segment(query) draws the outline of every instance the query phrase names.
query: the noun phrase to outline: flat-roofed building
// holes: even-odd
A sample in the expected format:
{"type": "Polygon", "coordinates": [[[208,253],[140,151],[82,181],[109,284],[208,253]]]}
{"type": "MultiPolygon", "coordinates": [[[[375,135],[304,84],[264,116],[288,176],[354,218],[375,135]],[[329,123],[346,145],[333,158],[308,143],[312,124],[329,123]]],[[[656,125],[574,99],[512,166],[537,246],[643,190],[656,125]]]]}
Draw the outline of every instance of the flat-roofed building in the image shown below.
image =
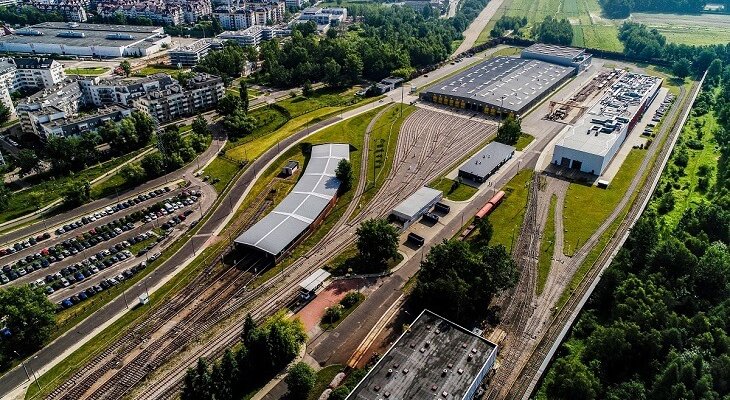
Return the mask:
{"type": "Polygon", "coordinates": [[[204,73],[196,73],[193,78],[189,79],[184,85],[176,82],[163,88],[152,90],[142,96],[135,99],[132,103],[136,109],[152,117],[161,123],[168,122],[181,118],[194,115],[199,112],[213,108],[224,95],[225,91],[222,78],[204,73]]]}
{"type": "Polygon", "coordinates": [[[103,57],[146,56],[161,50],[163,45],[169,45],[171,40],[169,35],[164,34],[162,27],[92,24],[70,22],[47,22],[16,30],[14,34],[3,36],[0,42],[0,52],[17,53],[72,55],[86,57],[103,57]]]}
{"type": "Polygon", "coordinates": [[[175,66],[182,66],[189,67],[197,65],[210,51],[218,50],[223,48],[223,44],[221,40],[217,39],[205,38],[207,39],[201,39],[189,45],[179,47],[168,52],[170,59],[170,63],[175,66]]]}
{"type": "Polygon", "coordinates": [[[498,57],[484,61],[428,88],[420,94],[420,99],[440,104],[495,115],[513,115],[520,116],[553,90],[574,75],[574,68],[549,63],[537,60],[511,57],[498,57]]]}
{"type": "Polygon", "coordinates": [[[338,164],[342,159],[349,160],[349,144],[321,144],[312,146],[310,158],[299,180],[289,194],[272,211],[235,239],[235,243],[240,247],[257,250],[266,254],[275,260],[281,258],[313,229],[318,226],[336,202],[340,181],[336,178],[335,173],[338,164]]]}
{"type": "Polygon", "coordinates": [[[421,187],[421,188],[397,205],[390,214],[392,219],[399,221],[405,229],[418,219],[443,197],[443,193],[441,191],[427,187],[421,187]]]}
{"type": "Polygon", "coordinates": [[[348,396],[346,400],[377,400],[386,399],[409,400],[442,399],[470,400],[474,398],[482,382],[495,363],[498,350],[498,346],[462,327],[428,310],[423,310],[348,396]]]}
{"type": "Polygon", "coordinates": [[[576,73],[585,70],[590,66],[592,59],[592,55],[588,53],[584,49],[541,43],[536,43],[522,50],[521,55],[522,58],[539,60],[555,64],[572,67],[576,69],[576,73]]]}
{"type": "Polygon", "coordinates": [[[473,181],[477,183],[483,183],[491,176],[505,163],[514,155],[515,147],[497,142],[491,142],[477,153],[458,169],[458,175],[459,177],[473,181]]]}
{"type": "Polygon", "coordinates": [[[553,151],[552,163],[555,165],[595,175],[601,175],[614,157],[625,140],[628,134],[644,113],[646,109],[655,99],[662,82],[661,78],[634,73],[624,73],[619,80],[612,85],[598,102],[589,109],[575,125],[566,126],[560,134],[553,151]]]}
{"type": "Polygon", "coordinates": [[[277,37],[282,37],[290,35],[291,29],[273,26],[267,26],[255,25],[245,29],[234,31],[226,31],[219,34],[216,38],[220,40],[228,40],[233,41],[242,46],[258,46],[263,41],[270,40],[277,37]]]}
{"type": "Polygon", "coordinates": [[[55,60],[48,58],[14,58],[13,61],[16,67],[16,82],[15,84],[17,89],[28,89],[49,88],[61,82],[67,78],[62,64],[55,60]]]}
{"type": "Polygon", "coordinates": [[[41,139],[45,140],[52,136],[67,137],[78,135],[87,132],[96,130],[102,125],[107,122],[119,122],[125,117],[131,115],[132,109],[122,106],[114,105],[97,109],[92,113],[44,121],[36,120],[37,128],[37,133],[41,139]]]}

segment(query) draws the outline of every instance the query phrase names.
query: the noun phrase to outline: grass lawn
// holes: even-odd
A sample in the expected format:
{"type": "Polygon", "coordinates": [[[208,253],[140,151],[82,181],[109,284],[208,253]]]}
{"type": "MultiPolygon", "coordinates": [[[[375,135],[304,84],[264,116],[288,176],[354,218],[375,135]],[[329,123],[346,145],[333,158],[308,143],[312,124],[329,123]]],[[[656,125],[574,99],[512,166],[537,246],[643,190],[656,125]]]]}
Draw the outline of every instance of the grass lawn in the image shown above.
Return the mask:
{"type": "MultiPolygon", "coordinates": [[[[522,170],[502,189],[506,194],[503,200],[488,217],[494,229],[493,237],[490,243],[494,245],[499,244],[505,246],[511,253],[513,245],[513,242],[519,234],[523,221],[529,192],[529,188],[533,173],[532,169],[522,170]]],[[[475,231],[472,236],[477,233],[475,231]]]]}
{"type": "Polygon", "coordinates": [[[374,125],[370,137],[367,176],[367,185],[359,201],[359,206],[353,213],[352,217],[356,216],[363,207],[368,204],[384,183],[392,167],[394,157],[397,145],[398,138],[403,121],[416,110],[416,107],[408,105],[403,105],[403,113],[402,118],[400,112],[401,106],[394,105],[384,112],[374,125]]]}
{"type": "Polygon", "coordinates": [[[152,75],[158,73],[165,73],[173,75],[176,75],[175,72],[180,72],[185,71],[172,66],[156,65],[152,65],[150,66],[146,66],[139,70],[133,73],[134,76],[144,77],[152,75]]]}
{"type": "Polygon", "coordinates": [[[327,320],[325,323],[326,317],[323,318],[322,322],[320,322],[320,327],[324,330],[331,330],[335,328],[344,320],[365,300],[365,296],[358,292],[358,301],[352,306],[348,308],[344,308],[342,314],[338,320],[332,321],[327,320]]]}
{"type": "Polygon", "coordinates": [[[519,138],[516,144],[515,145],[516,151],[520,151],[527,147],[534,139],[534,137],[530,135],[525,133],[521,133],[519,138]]]}
{"type": "Polygon", "coordinates": [[[571,183],[568,188],[565,201],[564,218],[565,239],[563,253],[568,256],[572,256],[577,248],[581,247],[608,217],[623,197],[627,195],[627,191],[646,154],[646,150],[632,149],[607,189],[603,189],[578,183],[571,183]]]}
{"type": "Polygon", "coordinates": [[[557,199],[555,195],[553,195],[550,201],[550,205],[542,239],[540,246],[540,250],[538,264],[538,272],[536,286],[536,294],[539,295],[542,293],[548,277],[554,252],[556,231],[555,233],[555,211],[557,199]]]}
{"type": "Polygon", "coordinates": [[[323,368],[317,372],[315,384],[310,393],[307,400],[318,400],[320,396],[328,387],[337,374],[343,371],[345,367],[341,365],[331,365],[323,368]]]}
{"type": "Polygon", "coordinates": [[[240,169],[239,165],[227,159],[216,157],[204,170],[202,174],[204,176],[209,176],[210,181],[218,193],[221,193],[225,187],[240,169]]]}
{"type": "Polygon", "coordinates": [[[105,73],[111,69],[107,67],[81,67],[79,68],[68,68],[64,70],[67,75],[80,75],[97,76],[105,73]]]}
{"type": "Polygon", "coordinates": [[[442,177],[429,186],[435,189],[442,191],[445,197],[454,201],[464,201],[470,199],[477,191],[477,189],[466,184],[456,182],[446,177],[442,177]]]}

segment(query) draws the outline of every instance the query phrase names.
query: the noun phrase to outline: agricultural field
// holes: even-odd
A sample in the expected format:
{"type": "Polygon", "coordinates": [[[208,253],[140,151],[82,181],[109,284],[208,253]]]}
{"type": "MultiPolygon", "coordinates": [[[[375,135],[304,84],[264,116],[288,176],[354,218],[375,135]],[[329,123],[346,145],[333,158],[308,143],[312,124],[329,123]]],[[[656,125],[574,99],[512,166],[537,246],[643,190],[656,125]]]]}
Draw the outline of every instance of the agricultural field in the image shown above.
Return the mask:
{"type": "Polygon", "coordinates": [[[712,15],[708,14],[694,15],[654,14],[634,13],[631,18],[632,21],[642,23],[651,28],[655,28],[666,37],[668,42],[692,45],[706,45],[730,42],[730,15],[712,15]]]}

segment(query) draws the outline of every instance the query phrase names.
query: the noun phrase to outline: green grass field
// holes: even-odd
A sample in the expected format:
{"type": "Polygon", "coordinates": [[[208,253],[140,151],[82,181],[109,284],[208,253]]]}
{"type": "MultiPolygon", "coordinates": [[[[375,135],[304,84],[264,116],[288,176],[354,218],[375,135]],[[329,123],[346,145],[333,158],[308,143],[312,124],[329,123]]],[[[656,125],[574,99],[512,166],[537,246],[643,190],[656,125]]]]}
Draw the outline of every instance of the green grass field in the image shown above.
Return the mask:
{"type": "Polygon", "coordinates": [[[611,182],[607,189],[603,189],[578,183],[571,183],[566,194],[564,213],[564,222],[565,236],[563,253],[568,256],[572,256],[579,247],[583,245],[606,219],[616,207],[623,197],[627,196],[627,190],[638,170],[646,153],[646,150],[632,149],[621,166],[619,171],[611,182]]]}
{"type": "Polygon", "coordinates": [[[321,369],[317,372],[315,384],[310,393],[307,400],[318,400],[320,396],[332,381],[336,375],[344,370],[344,366],[340,365],[331,365],[321,369]]]}
{"type": "Polygon", "coordinates": [[[165,73],[170,74],[174,76],[179,72],[185,71],[172,66],[156,65],[146,66],[139,70],[133,73],[134,76],[143,77],[149,76],[158,73],[165,73]]]}
{"type": "Polygon", "coordinates": [[[79,68],[68,68],[64,70],[67,75],[78,75],[97,76],[105,73],[111,69],[107,67],[81,67],[79,68]]]}
{"type": "Polygon", "coordinates": [[[221,193],[225,187],[240,169],[239,165],[227,159],[219,157],[216,157],[204,170],[202,174],[204,176],[210,176],[209,180],[213,185],[215,189],[218,193],[221,193]]]}
{"type": "Polygon", "coordinates": [[[550,205],[546,222],[540,246],[540,250],[538,264],[538,273],[536,285],[536,294],[540,295],[543,290],[550,272],[555,246],[555,238],[556,234],[555,229],[555,211],[557,199],[555,195],[553,195],[550,201],[550,205]]]}
{"type": "Polygon", "coordinates": [[[500,244],[504,246],[511,252],[513,244],[519,234],[524,218],[529,191],[530,184],[533,174],[532,170],[526,169],[521,171],[502,189],[506,194],[503,200],[487,218],[494,227],[494,231],[491,243],[492,245],[500,244]]]}
{"type": "Polygon", "coordinates": [[[434,183],[429,186],[443,192],[444,197],[454,201],[464,201],[470,199],[477,191],[477,189],[471,186],[461,183],[455,186],[453,180],[444,177],[439,179],[434,183]]]}

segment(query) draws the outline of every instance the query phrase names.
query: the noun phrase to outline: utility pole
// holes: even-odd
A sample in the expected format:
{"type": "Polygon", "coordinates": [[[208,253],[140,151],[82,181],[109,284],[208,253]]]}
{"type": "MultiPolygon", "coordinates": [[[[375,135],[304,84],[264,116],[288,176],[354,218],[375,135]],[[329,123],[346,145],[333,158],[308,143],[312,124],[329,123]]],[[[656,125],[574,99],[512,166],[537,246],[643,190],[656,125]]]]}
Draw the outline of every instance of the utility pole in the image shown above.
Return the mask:
{"type": "MultiPolygon", "coordinates": [[[[29,374],[26,366],[25,361],[21,360],[21,364],[23,367],[29,381],[30,381],[30,374],[29,374]]],[[[19,359],[21,358],[20,354],[16,351],[13,351],[19,359]]]]}

